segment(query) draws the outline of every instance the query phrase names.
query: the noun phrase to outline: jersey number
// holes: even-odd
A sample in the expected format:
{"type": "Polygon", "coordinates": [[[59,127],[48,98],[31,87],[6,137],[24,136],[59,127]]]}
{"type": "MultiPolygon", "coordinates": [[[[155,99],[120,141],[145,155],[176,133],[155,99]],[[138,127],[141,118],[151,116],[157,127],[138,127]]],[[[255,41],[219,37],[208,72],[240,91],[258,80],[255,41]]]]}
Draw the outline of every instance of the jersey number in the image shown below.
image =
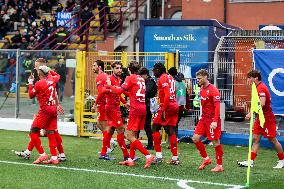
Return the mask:
{"type": "Polygon", "coordinates": [[[48,100],[48,105],[54,105],[55,104],[55,100],[53,96],[54,96],[54,90],[55,90],[53,86],[51,86],[48,88],[50,92],[49,102],[48,100]]]}
{"type": "Polygon", "coordinates": [[[169,79],[170,87],[170,99],[175,99],[175,80],[173,79],[169,79]]]}
{"type": "Polygon", "coordinates": [[[136,93],[137,100],[140,102],[145,102],[145,94],[142,94],[141,91],[144,90],[145,92],[145,82],[143,81],[139,81],[139,79],[137,83],[139,86],[139,88],[136,93]]]}

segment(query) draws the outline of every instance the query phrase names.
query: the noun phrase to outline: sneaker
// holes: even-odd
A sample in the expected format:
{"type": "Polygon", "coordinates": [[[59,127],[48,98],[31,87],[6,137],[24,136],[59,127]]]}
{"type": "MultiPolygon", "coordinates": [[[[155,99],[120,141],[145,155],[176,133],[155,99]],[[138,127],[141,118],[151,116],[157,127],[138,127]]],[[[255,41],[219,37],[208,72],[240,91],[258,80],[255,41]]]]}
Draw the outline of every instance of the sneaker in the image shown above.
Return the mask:
{"type": "Polygon", "coordinates": [[[135,166],[135,162],[134,161],[130,161],[126,160],[126,161],[119,162],[120,165],[130,166],[129,167],[135,166]]]}
{"type": "Polygon", "coordinates": [[[30,159],[30,154],[27,154],[23,151],[19,152],[21,151],[15,151],[15,154],[20,157],[26,160],[30,159]]]}
{"type": "Polygon", "coordinates": [[[54,165],[59,164],[60,160],[59,159],[53,160],[54,159],[50,159],[46,161],[43,161],[44,164],[56,164],[54,165]]]}
{"type": "Polygon", "coordinates": [[[146,159],[146,162],[144,166],[144,169],[149,168],[154,160],[155,160],[155,156],[151,155],[151,157],[146,159]]]}
{"type": "Polygon", "coordinates": [[[203,160],[202,164],[199,166],[198,170],[203,170],[207,165],[211,164],[211,159],[205,159],[207,160],[203,160]]]}
{"type": "Polygon", "coordinates": [[[67,160],[66,157],[58,157],[58,160],[61,162],[65,162],[67,160]]]}
{"type": "Polygon", "coordinates": [[[278,169],[283,168],[284,168],[284,160],[279,160],[276,166],[272,168],[278,169]]]}
{"type": "Polygon", "coordinates": [[[164,160],[163,156],[162,158],[158,158],[156,157],[152,163],[153,164],[159,164],[163,162],[164,160]]]}
{"type": "Polygon", "coordinates": [[[133,160],[135,162],[139,160],[141,158],[137,156],[135,156],[133,160]]]}
{"type": "Polygon", "coordinates": [[[171,159],[171,160],[167,162],[167,164],[174,165],[179,165],[180,163],[179,159],[175,160],[171,159]]]}
{"type": "Polygon", "coordinates": [[[211,168],[211,172],[223,172],[224,170],[225,169],[221,166],[220,165],[216,165],[216,167],[212,169],[211,168]]]}
{"type": "MultiPolygon", "coordinates": [[[[241,167],[248,167],[248,162],[246,161],[239,162],[238,160],[237,164],[241,167]]],[[[254,161],[250,160],[250,167],[253,167],[253,162],[254,161]]]]}
{"type": "Polygon", "coordinates": [[[108,161],[115,160],[115,158],[111,157],[108,155],[101,155],[100,154],[99,159],[110,160],[108,161]]]}
{"type": "Polygon", "coordinates": [[[48,159],[48,155],[46,154],[42,156],[41,155],[37,158],[38,159],[34,161],[33,164],[38,164],[42,162],[47,160],[48,159]]]}

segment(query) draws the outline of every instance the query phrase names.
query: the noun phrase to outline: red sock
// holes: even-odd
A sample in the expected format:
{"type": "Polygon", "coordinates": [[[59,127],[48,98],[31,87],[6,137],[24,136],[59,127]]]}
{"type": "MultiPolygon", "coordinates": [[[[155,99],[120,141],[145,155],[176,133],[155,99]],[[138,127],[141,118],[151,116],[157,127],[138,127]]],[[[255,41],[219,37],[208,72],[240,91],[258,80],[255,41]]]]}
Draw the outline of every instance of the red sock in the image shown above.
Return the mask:
{"type": "Polygon", "coordinates": [[[110,132],[106,131],[106,136],[107,138],[106,143],[107,141],[106,146],[108,148],[110,148],[110,142],[112,138],[112,134],[110,132]]]}
{"type": "Polygon", "coordinates": [[[162,151],[161,146],[161,141],[160,132],[153,132],[152,137],[153,135],[154,147],[156,152],[161,152],[162,151]]]}
{"type": "Polygon", "coordinates": [[[48,140],[49,140],[49,144],[50,152],[52,156],[57,156],[56,148],[57,146],[55,134],[47,134],[48,140]]]}
{"type": "Polygon", "coordinates": [[[125,142],[124,137],[125,139],[124,134],[125,133],[119,133],[121,134],[117,134],[117,140],[118,144],[120,147],[123,153],[124,157],[129,157],[129,155],[125,142]]]}
{"type": "Polygon", "coordinates": [[[136,149],[134,144],[132,143],[130,143],[130,158],[133,160],[135,156],[135,153],[136,149]]]}
{"type": "Polygon", "coordinates": [[[215,149],[216,157],[216,161],[218,165],[222,165],[222,161],[223,151],[221,143],[220,145],[214,147],[215,149]]]}
{"type": "Polygon", "coordinates": [[[30,139],[30,141],[27,148],[29,151],[32,151],[34,147],[34,145],[32,141],[30,139]]]}
{"type": "Polygon", "coordinates": [[[173,156],[178,156],[178,148],[176,134],[174,134],[170,136],[170,145],[171,151],[173,156]]]}
{"type": "Polygon", "coordinates": [[[137,139],[131,144],[133,144],[135,148],[139,150],[142,154],[146,156],[147,155],[149,155],[149,153],[147,149],[145,149],[141,142],[137,139]]]}
{"type": "Polygon", "coordinates": [[[204,158],[208,157],[204,144],[200,141],[196,143],[195,142],[196,147],[199,151],[200,154],[202,158],[204,158]]]}
{"type": "MultiPolygon", "coordinates": [[[[29,141],[27,149],[30,151],[32,151],[34,147],[34,144],[30,138],[30,141],[29,141]]],[[[40,132],[36,133],[39,135],[40,135],[40,132]]]]}
{"type": "Polygon", "coordinates": [[[284,153],[283,152],[281,153],[276,154],[278,155],[279,160],[283,160],[284,158],[284,153]]]}
{"type": "Polygon", "coordinates": [[[39,154],[43,154],[44,152],[44,150],[41,144],[41,140],[40,139],[38,133],[30,133],[31,142],[32,142],[39,153],[39,154]]]}
{"type": "Polygon", "coordinates": [[[57,149],[60,154],[63,153],[64,153],[62,142],[62,140],[61,135],[57,132],[59,131],[55,131],[55,136],[57,145],[57,149]]]}
{"type": "Polygon", "coordinates": [[[109,137],[109,133],[107,131],[103,131],[103,139],[102,144],[101,155],[104,155],[102,156],[106,155],[107,151],[107,145],[109,142],[111,137],[109,137]]]}
{"type": "Polygon", "coordinates": [[[251,160],[253,160],[254,161],[257,155],[258,154],[252,151],[251,154],[251,160]]]}

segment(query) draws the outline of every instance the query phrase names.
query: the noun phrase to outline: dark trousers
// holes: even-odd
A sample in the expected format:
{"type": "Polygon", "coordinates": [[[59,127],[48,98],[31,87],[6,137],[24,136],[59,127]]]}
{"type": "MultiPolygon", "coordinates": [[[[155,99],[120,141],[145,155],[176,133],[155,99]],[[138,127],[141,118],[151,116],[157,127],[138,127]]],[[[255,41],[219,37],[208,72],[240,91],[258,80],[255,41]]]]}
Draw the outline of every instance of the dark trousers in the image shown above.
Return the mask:
{"type": "Polygon", "coordinates": [[[144,128],[145,131],[148,139],[148,146],[153,146],[153,141],[152,132],[151,123],[152,119],[152,115],[150,110],[147,110],[146,118],[144,128]]]}

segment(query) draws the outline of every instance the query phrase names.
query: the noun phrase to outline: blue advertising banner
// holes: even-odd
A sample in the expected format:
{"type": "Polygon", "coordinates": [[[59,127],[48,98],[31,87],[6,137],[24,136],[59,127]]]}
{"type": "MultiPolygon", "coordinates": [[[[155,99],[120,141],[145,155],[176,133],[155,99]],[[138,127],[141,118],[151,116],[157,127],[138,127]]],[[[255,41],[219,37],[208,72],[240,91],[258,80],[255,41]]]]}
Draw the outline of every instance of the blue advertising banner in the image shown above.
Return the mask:
{"type": "Polygon", "coordinates": [[[261,71],[262,79],[263,82],[268,86],[271,96],[272,103],[271,104],[274,114],[280,115],[284,115],[284,84],[283,86],[284,80],[284,50],[277,49],[273,50],[254,50],[253,53],[254,58],[255,68],[261,71]]]}
{"type": "MultiPolygon", "coordinates": [[[[187,53],[180,54],[180,62],[184,65],[179,65],[185,70],[191,70],[190,73],[183,73],[188,77],[195,76],[195,72],[201,68],[206,68],[208,60],[208,54],[204,52],[202,56],[193,56],[187,52],[191,51],[208,51],[208,38],[209,26],[145,26],[144,31],[144,52],[170,52],[183,51],[187,53]]],[[[152,68],[154,63],[151,64],[153,65],[149,65],[149,68],[152,68]]]]}
{"type": "Polygon", "coordinates": [[[64,26],[70,28],[71,22],[69,22],[69,23],[65,25],[65,23],[66,23],[70,20],[72,16],[71,12],[58,12],[57,15],[57,22],[56,20],[57,26],[64,26]]]}

